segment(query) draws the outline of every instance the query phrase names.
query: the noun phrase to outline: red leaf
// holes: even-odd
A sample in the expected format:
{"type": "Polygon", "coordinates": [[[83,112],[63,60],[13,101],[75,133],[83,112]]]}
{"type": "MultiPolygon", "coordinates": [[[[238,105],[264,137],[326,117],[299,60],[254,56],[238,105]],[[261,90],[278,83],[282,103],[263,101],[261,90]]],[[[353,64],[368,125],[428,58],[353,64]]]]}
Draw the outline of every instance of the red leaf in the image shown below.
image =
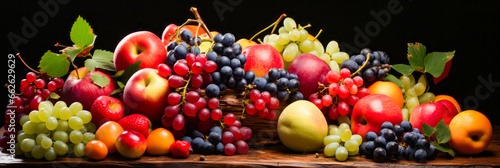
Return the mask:
{"type": "Polygon", "coordinates": [[[437,77],[433,77],[434,83],[436,84],[440,82],[442,80],[448,76],[452,63],[452,60],[450,60],[445,64],[445,68],[442,74],[440,74],[442,75],[436,78],[437,77]]]}

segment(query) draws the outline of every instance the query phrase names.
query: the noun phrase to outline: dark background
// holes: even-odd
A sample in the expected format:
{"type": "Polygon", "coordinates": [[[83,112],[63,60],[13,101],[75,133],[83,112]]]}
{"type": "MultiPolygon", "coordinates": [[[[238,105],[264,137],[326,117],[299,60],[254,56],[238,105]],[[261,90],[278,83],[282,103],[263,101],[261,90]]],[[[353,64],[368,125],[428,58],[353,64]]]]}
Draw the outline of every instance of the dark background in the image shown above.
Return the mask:
{"type": "MultiPolygon", "coordinates": [[[[500,59],[497,52],[499,47],[499,20],[500,12],[497,1],[447,1],[443,2],[427,1],[389,0],[365,2],[348,0],[322,1],[262,1],[228,0],[184,1],[73,1],[58,3],[59,9],[53,17],[49,16],[45,25],[37,28],[38,32],[24,44],[19,45],[18,50],[31,67],[36,67],[40,58],[47,50],[58,51],[53,45],[57,42],[68,45],[72,44],[69,35],[71,27],[79,14],[90,23],[97,37],[95,48],[112,51],[121,39],[129,33],[140,30],[148,30],[160,36],[167,25],[171,23],[179,25],[189,18],[195,18],[188,9],[192,6],[198,7],[200,13],[210,30],[221,32],[231,32],[238,38],[249,38],[255,33],[272,23],[284,12],[299,24],[304,25],[309,23],[313,26],[307,30],[314,35],[321,29],[325,30],[319,38],[325,47],[329,40],[337,40],[344,48],[346,43],[355,47],[356,27],[365,32],[365,26],[378,22],[369,11],[380,12],[388,11],[388,3],[399,3],[400,13],[390,15],[390,20],[385,27],[377,23],[380,33],[373,33],[368,44],[369,48],[386,51],[390,55],[391,63],[407,63],[406,54],[407,43],[420,42],[427,46],[427,51],[456,51],[450,76],[437,85],[431,84],[431,93],[451,95],[462,105],[462,109],[475,109],[486,114],[494,125],[500,125],[499,114],[500,87],[492,86],[488,90],[478,78],[483,78],[491,81],[500,82],[498,66],[500,59]],[[469,100],[480,100],[475,103],[469,100]]],[[[23,16],[32,22],[34,14],[44,9],[37,3],[57,0],[42,0],[38,1],[3,1],[0,8],[3,13],[0,17],[2,42],[2,62],[6,64],[8,54],[16,54],[7,37],[9,31],[22,36],[23,16]]],[[[23,80],[28,71],[20,61],[16,58],[16,82],[23,80]]],[[[1,91],[1,106],[3,111],[8,101],[8,92],[4,87],[1,91]]],[[[0,85],[7,83],[7,70],[3,70],[0,85]]],[[[399,76],[397,72],[393,71],[391,73],[399,76]]],[[[84,66],[80,60],[79,66],[84,66]]],[[[363,48],[359,44],[356,48],[363,48]]]]}

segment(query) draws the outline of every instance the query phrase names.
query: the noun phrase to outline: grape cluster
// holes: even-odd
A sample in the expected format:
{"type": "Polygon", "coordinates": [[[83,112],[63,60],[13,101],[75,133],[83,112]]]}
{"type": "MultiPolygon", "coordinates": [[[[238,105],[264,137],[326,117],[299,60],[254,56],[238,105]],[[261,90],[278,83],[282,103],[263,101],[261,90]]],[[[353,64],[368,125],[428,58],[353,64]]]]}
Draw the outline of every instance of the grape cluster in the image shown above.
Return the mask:
{"type": "Polygon", "coordinates": [[[206,155],[215,154],[225,154],[229,156],[233,155],[236,153],[240,154],[244,154],[248,152],[249,148],[248,144],[245,141],[249,139],[252,135],[252,130],[247,127],[243,127],[239,124],[229,125],[224,133],[221,128],[217,126],[213,126],[207,136],[199,131],[195,130],[192,132],[191,136],[185,136],[180,139],[190,143],[194,153],[198,153],[206,155]]]}
{"type": "Polygon", "coordinates": [[[59,101],[54,105],[49,101],[44,101],[39,104],[38,109],[31,112],[27,116],[23,116],[20,120],[22,128],[17,137],[16,152],[18,156],[23,154],[28,158],[54,160],[58,156],[63,156],[67,154],[73,154],[77,157],[84,157],[84,148],[87,143],[95,138],[96,125],[91,122],[92,116],[90,112],[83,109],[82,103],[74,102],[68,108],[65,102],[59,101]]]}
{"type": "Polygon", "coordinates": [[[339,123],[348,122],[351,112],[355,104],[362,98],[370,94],[368,88],[362,87],[364,82],[362,78],[358,76],[351,78],[351,73],[349,69],[343,68],[339,73],[334,70],[329,71],[326,76],[326,79],[329,84],[328,86],[321,86],[323,91],[317,94],[311,94],[308,100],[316,105],[319,109],[323,109],[326,117],[335,120],[339,119],[339,123]]]}
{"type": "Polygon", "coordinates": [[[244,90],[246,86],[254,81],[255,77],[255,73],[252,71],[244,71],[244,67],[246,62],[246,56],[243,54],[241,54],[242,49],[241,44],[235,43],[235,39],[234,35],[230,33],[223,34],[218,34],[214,36],[214,44],[211,51],[206,54],[209,60],[216,62],[218,67],[216,71],[212,73],[212,82],[215,84],[210,86],[210,88],[207,87],[207,92],[209,92],[211,97],[215,97],[219,95],[219,92],[213,92],[213,90],[218,90],[222,91],[228,89],[233,89],[244,90]]]}
{"type": "Polygon", "coordinates": [[[363,140],[361,136],[357,134],[352,135],[352,132],[349,125],[347,123],[343,123],[338,126],[334,125],[329,125],[329,134],[324,139],[324,143],[325,147],[324,149],[324,153],[326,157],[335,157],[339,161],[345,161],[349,156],[353,156],[359,154],[359,147],[362,143],[363,140]]]}
{"type": "Polygon", "coordinates": [[[288,101],[288,104],[298,100],[302,100],[304,97],[302,93],[298,90],[300,86],[297,75],[292,73],[289,73],[284,69],[271,68],[266,75],[261,78],[256,78],[253,82],[255,85],[255,89],[256,89],[262,92],[267,91],[272,95],[277,97],[280,102],[288,101]]]}
{"type": "Polygon", "coordinates": [[[262,94],[258,89],[254,89],[250,91],[249,95],[251,102],[250,102],[245,106],[245,110],[247,114],[252,115],[256,115],[256,114],[260,117],[264,119],[270,120],[274,120],[276,116],[276,112],[277,111],[273,110],[279,106],[279,102],[278,98],[274,97],[271,97],[271,94],[267,91],[262,92],[262,94]]]}
{"type": "Polygon", "coordinates": [[[167,55],[166,64],[172,67],[178,61],[176,60],[185,59],[188,53],[192,53],[196,56],[200,54],[201,52],[199,46],[201,43],[201,38],[199,37],[193,37],[193,34],[188,30],[183,30],[180,34],[181,38],[171,42],[166,46],[167,52],[168,50],[167,55]]]}
{"type": "Polygon", "coordinates": [[[404,120],[409,120],[412,110],[418,105],[430,102],[434,102],[434,101],[436,97],[432,92],[426,92],[427,86],[427,82],[425,76],[425,74],[422,74],[419,79],[417,83],[413,75],[401,75],[400,80],[403,84],[403,92],[405,100],[404,108],[402,110],[404,120]]]}
{"type": "Polygon", "coordinates": [[[382,80],[391,69],[389,64],[390,60],[387,54],[383,51],[373,51],[369,48],[365,48],[361,50],[360,55],[355,55],[351,57],[347,60],[343,61],[340,68],[348,68],[351,72],[355,72],[360,68],[366,63],[366,64],[363,69],[356,74],[357,76],[361,76],[365,82],[365,86],[368,86],[377,81],[382,80]],[[366,62],[368,56],[369,54],[369,60],[366,62]]]}
{"type": "Polygon", "coordinates": [[[419,129],[415,128],[412,129],[411,123],[407,121],[404,121],[399,124],[395,125],[389,122],[384,122],[381,127],[382,128],[378,135],[374,132],[368,132],[365,136],[366,142],[360,146],[360,151],[368,157],[372,158],[377,162],[383,162],[392,157],[399,159],[405,159],[422,163],[429,159],[433,159],[435,157],[436,151],[435,147],[431,144],[429,139],[422,135],[419,129]]]}

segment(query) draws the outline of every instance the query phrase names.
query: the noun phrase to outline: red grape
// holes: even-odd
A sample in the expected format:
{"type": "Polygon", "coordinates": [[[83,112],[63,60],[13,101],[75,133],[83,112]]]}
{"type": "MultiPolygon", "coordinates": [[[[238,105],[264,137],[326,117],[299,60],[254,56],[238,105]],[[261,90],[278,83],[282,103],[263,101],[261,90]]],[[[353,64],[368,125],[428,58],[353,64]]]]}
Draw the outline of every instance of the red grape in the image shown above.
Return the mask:
{"type": "Polygon", "coordinates": [[[247,113],[247,114],[251,115],[255,115],[257,112],[256,108],[254,104],[247,104],[245,109],[247,113]]]}
{"type": "Polygon", "coordinates": [[[211,118],[216,121],[220,120],[221,119],[223,114],[221,110],[217,108],[215,110],[214,108],[211,112],[211,118]]]}
{"type": "Polygon", "coordinates": [[[209,98],[208,105],[211,109],[215,109],[219,107],[219,100],[216,98],[211,98],[210,100],[209,98]]]}
{"type": "Polygon", "coordinates": [[[158,69],[158,72],[160,75],[161,76],[165,78],[166,78],[171,75],[171,70],[169,66],[163,63],[159,64],[159,65],[157,69],[158,69]]]}
{"type": "Polygon", "coordinates": [[[250,95],[250,99],[255,102],[256,100],[261,98],[261,94],[259,90],[255,89],[254,89],[248,94],[250,95]]]}
{"type": "Polygon", "coordinates": [[[257,99],[259,100],[255,101],[255,105],[256,109],[261,110],[265,108],[265,104],[266,104],[263,99],[257,99]]]}
{"type": "Polygon", "coordinates": [[[316,99],[311,102],[316,105],[319,109],[322,109],[323,108],[322,99],[316,99]]]}
{"type": "Polygon", "coordinates": [[[240,128],[241,126],[241,122],[239,120],[235,120],[232,125],[231,123],[229,126],[234,126],[240,128]]]}
{"type": "Polygon", "coordinates": [[[339,118],[340,114],[339,114],[337,106],[335,106],[335,105],[331,107],[329,111],[328,115],[330,119],[335,120],[339,118]]]}
{"type": "Polygon", "coordinates": [[[193,53],[189,53],[187,54],[185,59],[188,66],[192,66],[196,59],[196,57],[193,53]]]}
{"type": "Polygon", "coordinates": [[[316,99],[318,99],[318,95],[314,94],[311,94],[308,99],[311,103],[312,102],[316,99]]]}
{"type": "Polygon", "coordinates": [[[185,120],[183,115],[179,114],[177,114],[173,119],[172,124],[173,128],[178,131],[183,129],[185,124],[185,120]]]}
{"type": "Polygon", "coordinates": [[[359,101],[359,97],[355,95],[349,95],[347,99],[348,104],[352,106],[356,106],[354,105],[359,101]]]}
{"type": "Polygon", "coordinates": [[[352,78],[345,78],[343,82],[344,85],[349,88],[354,84],[354,82],[352,78]]]}
{"type": "Polygon", "coordinates": [[[207,56],[204,54],[198,54],[200,55],[196,56],[196,58],[195,62],[198,62],[202,64],[203,65],[205,65],[207,61],[207,56]]]}
{"type": "Polygon", "coordinates": [[[200,96],[197,92],[193,91],[189,91],[186,95],[186,100],[191,103],[195,103],[199,100],[200,96]]]}
{"type": "Polygon", "coordinates": [[[175,105],[180,103],[181,99],[181,97],[179,93],[175,92],[171,92],[168,96],[167,98],[167,102],[171,105],[175,105]]]}
{"type": "Polygon", "coordinates": [[[231,134],[232,132],[234,136],[234,140],[240,140],[242,136],[239,128],[238,128],[234,126],[229,126],[227,130],[231,132],[231,134]]]}
{"type": "Polygon", "coordinates": [[[184,78],[182,76],[176,75],[171,75],[168,79],[168,83],[171,87],[175,88],[182,87],[180,86],[184,85],[184,78]]]}
{"type": "Polygon", "coordinates": [[[166,107],[164,111],[165,115],[165,116],[169,117],[173,117],[178,114],[179,114],[180,110],[180,106],[178,105],[170,105],[166,107]]]}
{"type": "Polygon", "coordinates": [[[24,112],[25,108],[24,106],[20,105],[16,107],[16,112],[18,113],[20,113],[24,112]]]}
{"type": "Polygon", "coordinates": [[[339,81],[340,77],[339,73],[338,72],[334,70],[331,70],[327,73],[326,78],[327,82],[330,83],[337,83],[339,81]]]}
{"type": "Polygon", "coordinates": [[[361,76],[355,76],[353,79],[354,83],[357,87],[361,87],[363,84],[363,80],[361,76]]]}
{"type": "Polygon", "coordinates": [[[18,106],[22,105],[22,101],[24,101],[19,97],[17,96],[12,99],[13,103],[14,106],[18,106]]]}
{"type": "Polygon", "coordinates": [[[241,127],[240,130],[242,136],[241,139],[242,140],[244,141],[249,139],[252,135],[252,130],[248,127],[241,127]]]}
{"type": "Polygon", "coordinates": [[[351,74],[350,70],[346,68],[342,68],[344,69],[341,69],[340,74],[341,78],[343,79],[348,78],[351,74]]]}
{"type": "Polygon", "coordinates": [[[64,80],[61,78],[56,78],[58,77],[52,79],[52,82],[53,80],[56,84],[56,87],[59,88],[63,87],[64,85],[64,80]]]}
{"type": "Polygon", "coordinates": [[[339,92],[338,93],[339,97],[343,99],[347,98],[347,97],[349,94],[349,90],[345,85],[341,85],[339,88],[339,92]]]}
{"type": "Polygon", "coordinates": [[[31,83],[26,80],[28,79],[22,79],[20,83],[20,86],[23,88],[27,87],[27,86],[31,83]]]}
{"type": "Polygon", "coordinates": [[[321,100],[323,106],[330,106],[332,103],[332,96],[327,94],[328,95],[324,95],[321,100]]]}
{"type": "Polygon", "coordinates": [[[57,86],[56,82],[52,81],[50,81],[47,85],[47,89],[52,92],[53,91],[57,88],[57,86]]]}
{"type": "Polygon", "coordinates": [[[357,94],[358,90],[358,87],[356,85],[352,85],[349,89],[349,93],[352,95],[353,95],[357,94]]]}
{"type": "Polygon", "coordinates": [[[203,79],[202,75],[197,74],[193,74],[191,78],[191,85],[194,87],[201,87],[203,84],[203,79]]]}
{"type": "Polygon", "coordinates": [[[270,101],[271,95],[268,91],[265,91],[261,93],[261,99],[264,100],[265,103],[268,103],[270,101]]]}
{"type": "Polygon", "coordinates": [[[162,125],[167,128],[171,126],[172,126],[173,118],[165,116],[164,114],[161,119],[162,125]]]}
{"type": "Polygon", "coordinates": [[[267,107],[271,109],[274,109],[278,107],[279,106],[279,102],[278,98],[274,97],[271,97],[269,102],[267,103],[267,107]]]}
{"type": "Polygon", "coordinates": [[[33,72],[29,72],[26,74],[26,78],[28,82],[34,82],[36,79],[36,74],[33,72]]]}
{"type": "Polygon", "coordinates": [[[233,142],[234,138],[234,137],[233,133],[229,131],[226,131],[222,133],[222,136],[221,141],[225,144],[227,144],[233,142]]]}
{"type": "Polygon", "coordinates": [[[44,88],[46,83],[45,82],[43,79],[37,79],[35,82],[35,86],[40,89],[44,88]]]}
{"type": "Polygon", "coordinates": [[[338,111],[340,115],[344,115],[344,116],[348,114],[350,111],[350,106],[344,101],[340,101],[338,104],[338,111]]]}
{"type": "Polygon", "coordinates": [[[43,101],[44,101],[43,97],[41,95],[37,95],[31,100],[30,105],[30,109],[33,110],[38,110],[38,105],[43,101]]]}
{"type": "Polygon", "coordinates": [[[210,60],[206,62],[203,68],[204,68],[205,71],[210,73],[214,72],[217,68],[217,64],[213,61],[210,60]]]}
{"type": "Polygon", "coordinates": [[[206,107],[207,103],[205,99],[201,97],[200,97],[197,102],[194,103],[194,104],[197,108],[197,110],[200,110],[206,107]]]}
{"type": "Polygon", "coordinates": [[[196,116],[197,110],[197,108],[193,103],[187,102],[183,105],[183,110],[184,114],[185,114],[190,117],[196,116]]]}
{"type": "Polygon", "coordinates": [[[229,156],[231,156],[235,154],[236,152],[236,147],[231,143],[229,143],[225,145],[224,149],[224,153],[229,156]]]}
{"type": "Polygon", "coordinates": [[[360,99],[368,95],[370,95],[369,89],[368,89],[364,87],[363,88],[359,88],[358,91],[357,95],[360,99]]]}
{"type": "Polygon", "coordinates": [[[235,142],[236,150],[238,154],[246,154],[248,152],[249,148],[248,144],[244,141],[243,140],[239,140],[235,142]]]}
{"type": "Polygon", "coordinates": [[[201,109],[198,113],[198,117],[201,121],[205,121],[209,119],[211,116],[210,110],[206,108],[201,109]]]}
{"type": "Polygon", "coordinates": [[[48,99],[50,97],[51,93],[51,91],[47,89],[45,89],[42,91],[42,95],[44,99],[48,99]]]}
{"type": "Polygon", "coordinates": [[[234,123],[236,119],[236,117],[233,113],[229,113],[225,115],[224,118],[224,123],[227,123],[225,124],[230,125],[234,123]]]}
{"type": "Polygon", "coordinates": [[[261,110],[258,110],[258,113],[259,117],[264,118],[265,119],[269,114],[269,109],[267,108],[265,108],[261,110]]]}
{"type": "Polygon", "coordinates": [[[203,66],[200,62],[197,62],[193,63],[191,67],[191,72],[192,70],[193,74],[200,74],[203,70],[203,66]]]}
{"type": "Polygon", "coordinates": [[[277,115],[275,110],[273,108],[271,111],[270,109],[268,116],[265,118],[268,120],[274,120],[276,116],[277,115]]]}
{"type": "Polygon", "coordinates": [[[31,85],[29,85],[24,89],[23,94],[26,98],[31,99],[35,96],[35,86],[31,85]]]}
{"type": "Polygon", "coordinates": [[[189,68],[187,64],[183,63],[178,61],[178,62],[175,63],[173,67],[175,73],[182,76],[183,75],[185,75],[189,73],[189,68]]]}
{"type": "Polygon", "coordinates": [[[37,89],[34,94],[35,94],[36,97],[37,95],[42,96],[42,91],[39,89],[37,89]]]}

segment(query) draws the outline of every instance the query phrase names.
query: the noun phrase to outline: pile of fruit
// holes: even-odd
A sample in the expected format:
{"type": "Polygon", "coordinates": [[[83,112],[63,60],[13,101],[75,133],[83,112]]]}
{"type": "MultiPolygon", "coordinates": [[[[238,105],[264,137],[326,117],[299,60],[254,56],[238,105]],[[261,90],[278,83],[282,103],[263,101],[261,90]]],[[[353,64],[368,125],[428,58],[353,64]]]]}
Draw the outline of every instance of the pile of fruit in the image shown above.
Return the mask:
{"type": "MultiPolygon", "coordinates": [[[[49,51],[42,56],[38,71],[33,69],[20,83],[20,93],[12,99],[5,114],[8,119],[15,111],[17,129],[11,132],[6,123],[4,136],[0,138],[0,148],[7,149],[10,136],[15,136],[15,154],[30,158],[52,160],[65,156],[86,157],[99,161],[116,152],[126,158],[134,159],[143,156],[146,152],[150,155],[171,155],[178,158],[188,158],[190,154],[213,155],[231,155],[248,153],[256,137],[253,125],[247,124],[248,120],[263,120],[277,126],[277,133],[283,145],[296,152],[317,152],[322,149],[325,157],[334,157],[338,161],[345,161],[352,156],[363,155],[377,162],[384,162],[392,158],[414,160],[421,163],[436,157],[437,152],[445,152],[454,157],[455,151],[466,154],[475,154],[484,151],[490,142],[492,133],[491,122],[480,112],[467,110],[462,112],[456,100],[446,95],[435,95],[429,91],[428,78],[433,77],[436,84],[448,75],[454,52],[434,52],[427,54],[424,45],[417,43],[408,45],[408,61],[411,65],[399,64],[390,65],[389,53],[364,48],[359,54],[351,56],[341,51],[337,42],[332,39],[326,47],[317,39],[321,31],[314,37],[308,33],[305,26],[297,25],[292,18],[284,18],[283,26],[278,29],[279,34],[270,33],[264,36],[261,44],[247,39],[238,39],[231,33],[211,32],[198,14],[195,8],[191,8],[196,19],[189,19],[182,25],[171,24],[166,27],[161,38],[148,31],[133,32],[123,38],[112,52],[93,48],[95,35],[87,21],[80,17],[74,22],[70,35],[73,45],[64,46],[60,53],[49,51]],[[228,95],[241,98],[233,102],[222,98],[228,95]],[[78,68],[75,59],[85,59],[84,66],[78,68]],[[413,73],[421,73],[417,83],[413,73]],[[228,109],[236,105],[238,110],[228,109]],[[260,116],[255,118],[245,116],[260,116]]],[[[276,29],[284,15],[269,27],[276,29]]]]}

